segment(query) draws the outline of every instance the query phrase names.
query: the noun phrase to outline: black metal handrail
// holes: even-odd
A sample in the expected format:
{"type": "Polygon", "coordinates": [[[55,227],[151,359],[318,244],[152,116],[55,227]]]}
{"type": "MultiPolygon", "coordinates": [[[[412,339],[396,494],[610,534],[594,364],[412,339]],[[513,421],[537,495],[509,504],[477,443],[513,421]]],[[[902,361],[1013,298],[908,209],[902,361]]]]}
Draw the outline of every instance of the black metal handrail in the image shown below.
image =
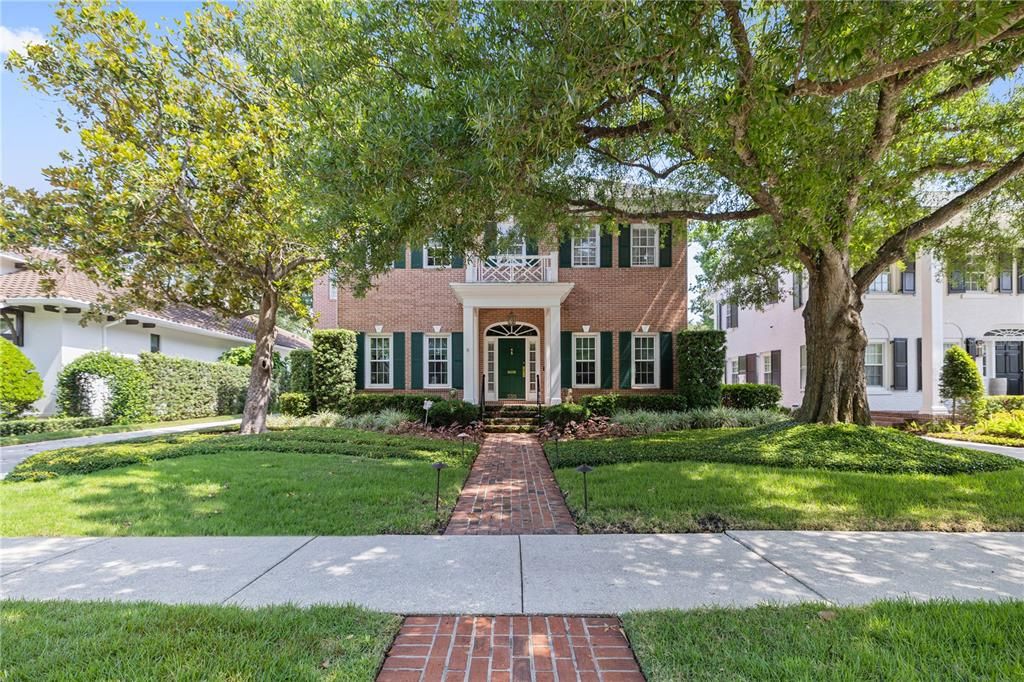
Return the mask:
{"type": "Polygon", "coordinates": [[[480,404],[479,414],[482,422],[484,415],[486,383],[486,374],[481,374],[481,377],[479,393],[479,406],[480,404]]]}
{"type": "Polygon", "coordinates": [[[535,376],[535,382],[537,402],[537,412],[538,426],[542,421],[542,407],[541,392],[540,375],[538,372],[535,376]]]}

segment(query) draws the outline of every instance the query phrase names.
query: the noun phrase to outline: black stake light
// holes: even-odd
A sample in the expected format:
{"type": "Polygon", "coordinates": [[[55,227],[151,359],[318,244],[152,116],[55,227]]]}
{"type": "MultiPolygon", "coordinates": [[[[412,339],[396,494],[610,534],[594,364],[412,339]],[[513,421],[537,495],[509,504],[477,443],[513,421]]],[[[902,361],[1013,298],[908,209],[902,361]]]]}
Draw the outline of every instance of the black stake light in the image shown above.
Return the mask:
{"type": "Polygon", "coordinates": [[[443,462],[434,462],[431,466],[436,472],[435,510],[435,514],[439,512],[439,503],[440,485],[441,471],[449,466],[443,462]]]}
{"type": "Polygon", "coordinates": [[[576,471],[580,472],[583,476],[584,492],[584,499],[585,513],[589,513],[589,500],[587,484],[587,478],[586,474],[594,470],[593,468],[585,464],[577,467],[576,471]]]}
{"type": "Polygon", "coordinates": [[[460,454],[463,461],[465,461],[465,439],[469,438],[469,435],[463,432],[458,434],[457,437],[460,443],[460,454]]]}
{"type": "Polygon", "coordinates": [[[557,469],[557,464],[560,459],[560,448],[559,450],[560,434],[556,429],[553,434],[553,438],[555,445],[556,456],[555,457],[555,461],[552,465],[552,469],[557,469]]]}

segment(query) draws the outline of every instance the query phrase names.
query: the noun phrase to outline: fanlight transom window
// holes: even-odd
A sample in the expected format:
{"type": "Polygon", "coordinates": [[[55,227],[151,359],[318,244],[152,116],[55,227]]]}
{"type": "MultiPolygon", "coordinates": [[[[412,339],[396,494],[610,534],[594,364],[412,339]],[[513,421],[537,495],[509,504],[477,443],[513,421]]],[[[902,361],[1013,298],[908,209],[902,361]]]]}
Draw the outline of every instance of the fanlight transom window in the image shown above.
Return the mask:
{"type": "Polygon", "coordinates": [[[530,325],[517,323],[503,323],[487,328],[486,335],[490,337],[523,337],[538,336],[538,332],[536,328],[530,325]]]}

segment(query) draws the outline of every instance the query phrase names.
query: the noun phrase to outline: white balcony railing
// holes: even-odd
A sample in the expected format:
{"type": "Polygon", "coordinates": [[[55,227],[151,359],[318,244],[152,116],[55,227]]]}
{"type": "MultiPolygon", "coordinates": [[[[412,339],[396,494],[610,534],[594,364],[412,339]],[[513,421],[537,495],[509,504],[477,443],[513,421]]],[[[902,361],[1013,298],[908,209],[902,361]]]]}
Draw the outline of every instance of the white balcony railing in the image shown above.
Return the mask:
{"type": "Polygon", "coordinates": [[[466,281],[480,283],[541,283],[558,281],[557,254],[553,253],[542,255],[496,255],[481,259],[472,259],[467,263],[466,281]]]}

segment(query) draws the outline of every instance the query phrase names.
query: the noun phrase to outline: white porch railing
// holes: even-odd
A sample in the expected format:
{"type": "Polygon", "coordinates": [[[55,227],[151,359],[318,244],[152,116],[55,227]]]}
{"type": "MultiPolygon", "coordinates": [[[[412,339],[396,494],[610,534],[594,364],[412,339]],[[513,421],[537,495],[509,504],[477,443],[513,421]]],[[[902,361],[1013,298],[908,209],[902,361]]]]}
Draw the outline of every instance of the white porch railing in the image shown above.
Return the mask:
{"type": "Polygon", "coordinates": [[[557,253],[542,255],[496,255],[481,259],[472,259],[467,263],[466,282],[489,283],[537,283],[558,282],[557,253]]]}

